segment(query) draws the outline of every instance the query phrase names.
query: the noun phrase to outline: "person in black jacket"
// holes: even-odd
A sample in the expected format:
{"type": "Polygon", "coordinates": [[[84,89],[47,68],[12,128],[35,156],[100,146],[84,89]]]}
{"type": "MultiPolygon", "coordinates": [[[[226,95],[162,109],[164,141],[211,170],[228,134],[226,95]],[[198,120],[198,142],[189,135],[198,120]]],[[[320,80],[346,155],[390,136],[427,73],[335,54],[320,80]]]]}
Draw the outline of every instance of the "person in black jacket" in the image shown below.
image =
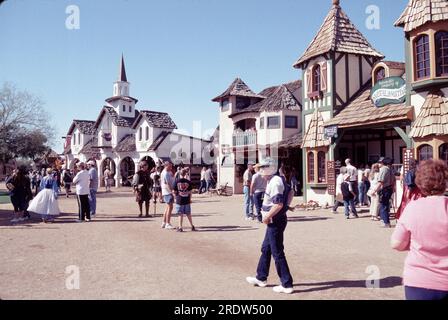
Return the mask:
{"type": "Polygon", "coordinates": [[[354,202],[356,198],[356,194],[353,189],[353,184],[350,183],[350,176],[351,175],[348,174],[344,175],[344,180],[342,184],[341,185],[341,191],[343,196],[343,200],[345,209],[345,213],[346,219],[350,219],[349,210],[350,212],[349,207],[351,208],[352,212],[354,218],[358,218],[358,216],[354,202]]]}
{"type": "Polygon", "coordinates": [[[142,208],[144,201],[145,203],[145,209],[146,217],[150,217],[149,212],[150,205],[150,201],[152,197],[151,191],[153,186],[153,181],[150,176],[150,172],[148,169],[148,164],[145,160],[140,163],[140,170],[134,175],[133,182],[134,191],[136,195],[136,201],[139,206],[140,213],[138,217],[143,217],[142,208]]]}

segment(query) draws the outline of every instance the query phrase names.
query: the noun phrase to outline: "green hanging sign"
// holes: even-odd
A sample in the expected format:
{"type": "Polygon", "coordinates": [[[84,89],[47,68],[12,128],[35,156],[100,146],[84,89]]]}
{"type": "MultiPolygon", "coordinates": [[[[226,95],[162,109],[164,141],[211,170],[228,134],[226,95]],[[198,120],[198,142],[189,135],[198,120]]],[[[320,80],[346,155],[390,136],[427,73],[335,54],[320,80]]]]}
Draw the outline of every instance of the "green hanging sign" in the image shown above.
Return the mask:
{"type": "Polygon", "coordinates": [[[406,83],[404,79],[400,77],[390,77],[381,80],[377,82],[371,91],[371,98],[373,102],[376,107],[382,107],[389,104],[400,104],[405,102],[406,92],[406,83]]]}

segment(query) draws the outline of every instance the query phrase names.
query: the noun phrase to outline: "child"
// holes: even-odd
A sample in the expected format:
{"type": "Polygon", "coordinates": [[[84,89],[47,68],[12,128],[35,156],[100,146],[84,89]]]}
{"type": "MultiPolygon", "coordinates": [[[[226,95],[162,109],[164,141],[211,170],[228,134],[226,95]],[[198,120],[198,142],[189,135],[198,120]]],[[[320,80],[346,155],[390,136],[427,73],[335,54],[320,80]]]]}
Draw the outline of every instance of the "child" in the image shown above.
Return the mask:
{"type": "Polygon", "coordinates": [[[351,208],[353,215],[353,217],[358,218],[358,217],[354,202],[356,197],[356,195],[353,190],[352,185],[349,181],[350,180],[350,176],[349,174],[345,174],[343,183],[341,185],[341,191],[343,196],[343,200],[345,209],[345,213],[346,219],[350,219],[349,212],[349,207],[351,208]]]}
{"type": "Polygon", "coordinates": [[[191,227],[191,231],[196,231],[192,221],[191,212],[191,195],[192,185],[190,180],[186,179],[187,173],[187,169],[182,169],[180,173],[180,179],[176,180],[174,187],[174,191],[176,195],[176,213],[180,215],[178,232],[183,232],[182,223],[183,225],[183,215],[186,215],[190,223],[191,227]]]}

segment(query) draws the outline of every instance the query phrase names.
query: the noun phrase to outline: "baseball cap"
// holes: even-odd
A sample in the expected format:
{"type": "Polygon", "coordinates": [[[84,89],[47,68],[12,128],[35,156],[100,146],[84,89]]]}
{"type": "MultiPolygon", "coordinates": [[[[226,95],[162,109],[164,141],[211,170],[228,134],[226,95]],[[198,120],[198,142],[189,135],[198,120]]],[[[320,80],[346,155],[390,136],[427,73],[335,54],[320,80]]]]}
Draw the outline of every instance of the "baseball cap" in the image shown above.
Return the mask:
{"type": "Polygon", "coordinates": [[[261,161],[259,165],[260,169],[260,174],[265,176],[270,175],[274,175],[277,171],[277,163],[274,159],[270,158],[265,158],[265,159],[261,161]]]}

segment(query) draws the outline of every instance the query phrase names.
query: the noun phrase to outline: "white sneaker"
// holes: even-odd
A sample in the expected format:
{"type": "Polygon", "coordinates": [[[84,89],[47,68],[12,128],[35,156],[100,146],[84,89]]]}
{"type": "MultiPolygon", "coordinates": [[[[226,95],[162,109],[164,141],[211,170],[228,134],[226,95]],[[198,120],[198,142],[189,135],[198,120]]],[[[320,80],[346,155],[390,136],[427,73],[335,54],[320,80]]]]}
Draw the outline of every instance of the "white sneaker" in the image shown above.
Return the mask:
{"type": "Polygon", "coordinates": [[[165,229],[168,229],[171,230],[176,228],[174,227],[170,224],[166,224],[165,227],[165,229]]]}
{"type": "Polygon", "coordinates": [[[161,226],[162,229],[164,229],[166,225],[165,223],[162,223],[161,226]]]}
{"type": "Polygon", "coordinates": [[[293,292],[293,288],[284,288],[284,287],[280,285],[281,286],[277,286],[273,287],[273,291],[277,293],[279,293],[292,294],[293,292]]]}
{"type": "Polygon", "coordinates": [[[11,223],[15,223],[19,222],[19,219],[13,218],[15,219],[10,220],[11,223]]]}
{"type": "Polygon", "coordinates": [[[267,281],[261,281],[259,280],[255,277],[246,277],[246,281],[251,284],[260,287],[266,287],[267,285],[267,281]]]}

